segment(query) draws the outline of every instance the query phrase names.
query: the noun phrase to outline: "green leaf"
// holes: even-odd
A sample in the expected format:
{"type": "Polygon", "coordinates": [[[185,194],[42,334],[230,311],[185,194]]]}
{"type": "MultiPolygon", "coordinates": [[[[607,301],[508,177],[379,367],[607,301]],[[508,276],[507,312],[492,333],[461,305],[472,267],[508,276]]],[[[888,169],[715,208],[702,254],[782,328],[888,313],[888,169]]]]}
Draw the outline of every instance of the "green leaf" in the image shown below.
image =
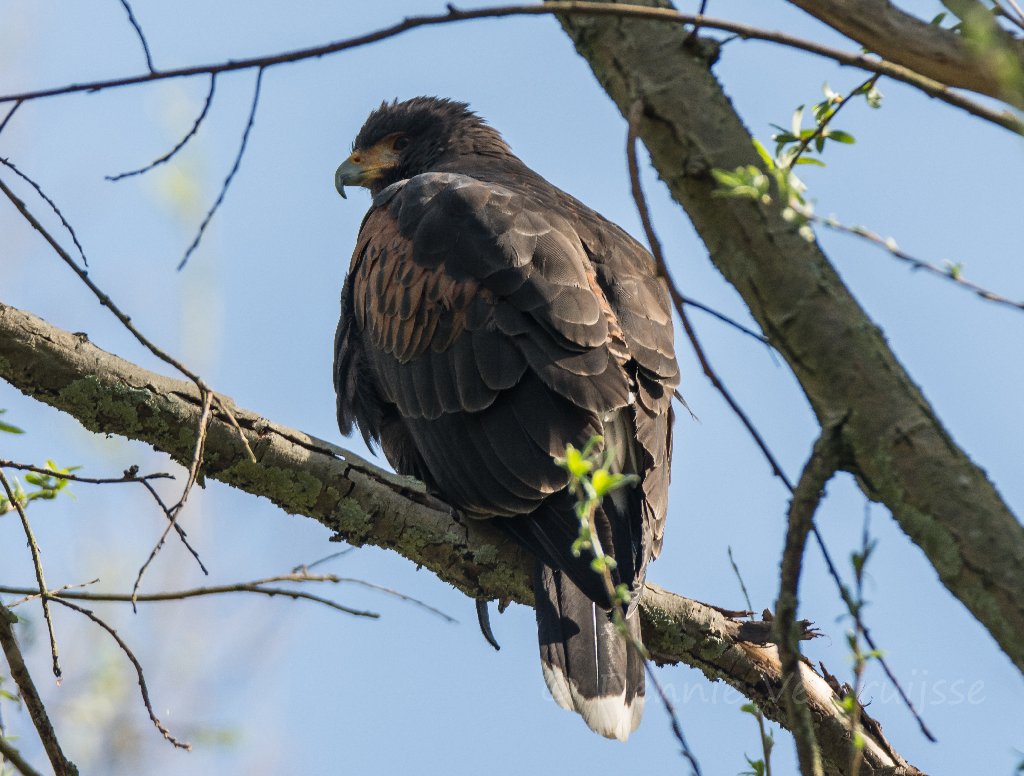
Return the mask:
{"type": "MultiPolygon", "coordinates": [[[[15,434],[21,434],[25,433],[23,430],[15,426],[0,421],[0,432],[3,432],[15,434]]],[[[6,413],[6,410],[0,410],[0,415],[6,413]]]]}
{"type": "Polygon", "coordinates": [[[752,143],[757,153],[768,169],[775,169],[775,162],[763,145],[757,139],[753,139],[752,143]]]}
{"type": "Polygon", "coordinates": [[[846,144],[851,144],[855,143],[855,138],[848,133],[840,130],[828,130],[826,134],[829,139],[838,142],[846,144]]]}

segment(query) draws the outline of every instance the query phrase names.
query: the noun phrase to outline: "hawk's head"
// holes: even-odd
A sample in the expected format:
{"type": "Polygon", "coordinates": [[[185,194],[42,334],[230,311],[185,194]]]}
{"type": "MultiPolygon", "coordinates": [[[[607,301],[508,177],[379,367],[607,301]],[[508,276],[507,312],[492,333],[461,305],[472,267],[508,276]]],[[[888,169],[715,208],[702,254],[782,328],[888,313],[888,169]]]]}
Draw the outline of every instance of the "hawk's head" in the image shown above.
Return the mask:
{"type": "Polygon", "coordinates": [[[443,165],[462,156],[479,154],[506,156],[512,154],[500,134],[469,109],[466,103],[435,97],[417,97],[401,102],[384,103],[370,114],[354,141],[352,153],[336,170],[335,184],[341,196],[345,197],[344,187],[355,185],[366,187],[375,194],[391,183],[423,173],[439,169],[443,165]]]}

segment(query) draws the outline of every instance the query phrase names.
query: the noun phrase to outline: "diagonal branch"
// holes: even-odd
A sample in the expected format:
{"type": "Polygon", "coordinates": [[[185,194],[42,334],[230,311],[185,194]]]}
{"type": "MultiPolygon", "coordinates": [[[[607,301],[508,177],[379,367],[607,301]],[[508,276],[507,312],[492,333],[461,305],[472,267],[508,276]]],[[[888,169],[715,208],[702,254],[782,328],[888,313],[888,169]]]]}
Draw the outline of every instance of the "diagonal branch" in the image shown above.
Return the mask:
{"type": "MultiPolygon", "coordinates": [[[[533,604],[529,558],[501,532],[479,521],[458,522],[447,505],[428,494],[415,479],[390,474],[340,448],[233,406],[234,414],[256,457],[250,460],[237,431],[223,412],[215,410],[208,429],[203,474],[272,501],[287,512],[313,517],[352,545],[371,544],[393,550],[427,568],[471,597],[533,604]]],[[[71,414],[90,430],[142,440],[186,465],[191,458],[202,401],[195,384],[155,374],[105,352],[80,337],[61,330],[28,313],[0,304],[0,377],[31,397],[71,414]]],[[[717,609],[649,584],[640,605],[646,646],[659,664],[683,662],[701,669],[709,679],[726,681],[757,704],[767,716],[790,728],[790,717],[782,702],[784,679],[769,623],[732,620],[717,609]]],[[[807,671],[808,694],[824,756],[841,764],[846,758],[846,721],[836,706],[840,699],[822,675],[807,671]]],[[[865,747],[865,774],[901,767],[906,774],[919,773],[905,762],[880,733],[871,732],[865,747]]]]}
{"type": "Polygon", "coordinates": [[[1024,42],[997,28],[993,20],[990,32],[992,38],[986,51],[974,51],[965,37],[904,12],[888,0],[788,0],[794,5],[884,58],[951,87],[963,88],[1008,102],[1019,108],[1024,108],[1024,91],[1021,84],[1008,81],[993,55],[993,49],[999,49],[1018,61],[1018,67],[1024,67],[1024,42]]]}

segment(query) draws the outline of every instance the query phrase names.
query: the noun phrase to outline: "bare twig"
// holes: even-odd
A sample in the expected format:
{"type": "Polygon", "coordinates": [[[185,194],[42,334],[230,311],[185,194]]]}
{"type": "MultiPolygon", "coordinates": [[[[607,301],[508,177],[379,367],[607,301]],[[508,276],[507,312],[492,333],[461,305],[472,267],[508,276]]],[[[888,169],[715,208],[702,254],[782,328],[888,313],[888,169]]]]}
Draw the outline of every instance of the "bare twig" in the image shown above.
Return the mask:
{"type": "Polygon", "coordinates": [[[913,256],[900,249],[892,238],[884,238],[877,233],[862,226],[850,226],[842,223],[833,217],[824,217],[813,214],[800,214],[814,222],[832,230],[864,239],[884,249],[897,259],[908,264],[912,270],[921,270],[955,284],[985,300],[1020,311],[1024,311],[1024,301],[1015,301],[963,278],[961,272],[960,265],[951,263],[945,268],[913,256]]]}
{"type": "Polygon", "coordinates": [[[740,323],[734,319],[686,295],[680,294],[683,305],[691,306],[704,312],[734,328],[748,336],[771,348],[771,342],[761,333],[756,331],[740,323]]]}
{"type": "MultiPolygon", "coordinates": [[[[231,593],[256,593],[270,597],[279,596],[312,601],[353,616],[375,619],[381,617],[378,613],[351,608],[322,597],[289,588],[267,587],[267,583],[274,581],[294,581],[282,577],[235,584],[194,588],[186,590],[134,595],[130,594],[65,592],[67,586],[57,591],[50,591],[47,597],[82,601],[127,603],[176,601],[208,596],[231,593]]],[[[25,598],[12,602],[11,607],[39,597],[39,593],[28,588],[9,586],[0,586],[0,592],[16,595],[25,595],[25,598]]]]}
{"type": "Polygon", "coordinates": [[[7,158],[0,157],[0,163],[7,167],[19,177],[30,185],[44,201],[48,204],[51,209],[57,216],[70,235],[80,255],[85,266],[88,266],[88,261],[83,248],[79,240],[75,231],[53,200],[46,194],[38,183],[22,171],[12,162],[7,158]]]}
{"type": "MultiPolygon", "coordinates": [[[[145,572],[161,550],[171,530],[177,526],[177,518],[185,504],[192,489],[198,477],[198,472],[202,462],[206,439],[211,413],[213,395],[211,391],[205,390],[202,395],[202,404],[198,426],[196,441],[185,487],[179,500],[169,511],[164,510],[168,517],[168,523],[146,560],[140,568],[133,586],[133,611],[135,607],[134,600],[137,594],[145,572]]],[[[163,501],[157,500],[163,507],[163,501]]]]}
{"type": "Polygon", "coordinates": [[[104,484],[141,483],[155,479],[174,479],[173,475],[161,472],[138,476],[130,473],[131,469],[125,471],[123,477],[94,478],[66,473],[57,472],[49,468],[20,463],[0,458],[0,469],[13,469],[37,473],[49,476],[59,480],[65,480],[89,484],[104,484]]]}
{"type": "Polygon", "coordinates": [[[5,761],[10,763],[16,770],[24,776],[41,776],[40,772],[36,770],[24,759],[20,753],[7,739],[0,735],[0,765],[5,761]]]}
{"type": "MultiPolygon", "coordinates": [[[[27,542],[29,546],[39,591],[44,592],[48,589],[45,581],[40,550],[23,506],[12,489],[2,470],[0,470],[0,484],[5,492],[8,500],[15,508],[20,518],[27,542]]],[[[51,649],[52,667],[54,675],[59,681],[61,676],[57,644],[50,609],[44,596],[42,603],[42,608],[47,626],[51,649]]]]}
{"type": "Polygon", "coordinates": [[[542,5],[513,5],[461,11],[449,5],[447,13],[406,18],[391,26],[358,36],[313,47],[276,54],[205,65],[166,70],[137,76],[88,82],[0,96],[0,103],[20,100],[25,101],[85,91],[97,91],[167,79],[274,66],[319,57],[385,40],[416,28],[478,19],[517,16],[571,15],[592,16],[616,16],[663,21],[667,23],[691,25],[733,33],[741,38],[775,43],[826,58],[844,65],[880,74],[911,85],[932,97],[968,112],[975,116],[1019,134],[1024,134],[1024,122],[1011,112],[995,110],[962,95],[943,84],[907,68],[865,54],[842,51],[784,33],[766,30],[735,22],[698,15],[680,13],[672,9],[567,0],[563,2],[548,2],[542,5]]]}
{"type": "Polygon", "coordinates": [[[339,551],[328,555],[313,562],[306,564],[301,564],[292,569],[292,573],[307,573],[311,569],[335,559],[342,557],[354,551],[357,547],[351,546],[339,551]]]}
{"type": "Polygon", "coordinates": [[[640,180],[636,151],[637,132],[643,109],[642,101],[637,100],[633,105],[628,118],[629,127],[626,149],[632,192],[651,251],[656,262],[658,273],[664,280],[674,306],[705,375],[719,392],[747,430],[771,466],[773,473],[785,483],[788,489],[792,487],[781,466],[756,427],[722,382],[710,364],[686,312],[683,298],[671,277],[659,240],[654,231],[640,180]]]}
{"type": "Polygon", "coordinates": [[[46,595],[47,598],[82,614],[108,632],[125,654],[134,667],[136,671],[142,699],[152,722],[166,740],[176,747],[191,752],[191,744],[179,740],[172,735],[155,714],[150,700],[142,666],[134,654],[115,629],[98,617],[90,610],[72,603],[60,596],[46,595]]]}
{"type": "Polygon", "coordinates": [[[137,20],[128,1],[129,0],[120,0],[121,3],[127,14],[130,23],[136,33],[144,52],[147,66],[150,73],[156,73],[148,44],[140,25],[137,20]]]}
{"type": "MultiPolygon", "coordinates": [[[[15,594],[21,594],[24,596],[6,605],[12,610],[18,606],[41,597],[43,595],[39,591],[31,588],[16,588],[0,587],[0,592],[15,594]]],[[[56,590],[46,591],[50,595],[58,595],[66,591],[84,588],[99,582],[99,578],[94,579],[83,583],[69,583],[56,590]]]]}
{"type": "Polygon", "coordinates": [[[805,544],[826,483],[839,468],[839,426],[829,426],[824,428],[801,475],[791,501],[785,545],[780,574],[780,590],[776,606],[774,627],[784,679],[784,702],[794,723],[793,730],[801,772],[805,776],[822,776],[823,770],[820,751],[815,738],[813,721],[801,672],[801,661],[799,649],[799,629],[796,623],[797,605],[797,593],[805,544]]]}
{"type": "Polygon", "coordinates": [[[42,701],[26,666],[12,626],[17,621],[17,617],[0,603],[0,644],[7,660],[12,678],[18,687],[20,695],[28,711],[52,766],[57,776],[72,776],[78,773],[77,768],[63,753],[42,701]]]}
{"type": "Polygon", "coordinates": [[[201,111],[187,134],[168,152],[146,165],[140,168],[112,176],[105,176],[108,181],[118,181],[133,176],[143,174],[168,161],[176,155],[198,131],[210,108],[215,91],[216,75],[211,73],[209,91],[201,111]]]}
{"type": "Polygon", "coordinates": [[[177,521],[175,516],[153,486],[147,480],[142,483],[149,492],[163,512],[169,522],[173,523],[174,528],[182,543],[194,558],[205,576],[209,573],[198,553],[188,540],[186,532],[177,521]]]}
{"type": "Polygon", "coordinates": [[[23,102],[22,100],[17,100],[8,112],[0,124],[0,134],[5,129],[8,123],[16,112],[23,102]]]}
{"type": "Polygon", "coordinates": [[[243,132],[237,155],[216,199],[200,225],[194,240],[187,249],[177,268],[179,270],[183,269],[192,254],[198,246],[208,225],[221,204],[233,179],[239,168],[247,146],[249,137],[253,126],[258,105],[264,68],[260,67],[257,73],[251,107],[247,122],[243,132]]]}

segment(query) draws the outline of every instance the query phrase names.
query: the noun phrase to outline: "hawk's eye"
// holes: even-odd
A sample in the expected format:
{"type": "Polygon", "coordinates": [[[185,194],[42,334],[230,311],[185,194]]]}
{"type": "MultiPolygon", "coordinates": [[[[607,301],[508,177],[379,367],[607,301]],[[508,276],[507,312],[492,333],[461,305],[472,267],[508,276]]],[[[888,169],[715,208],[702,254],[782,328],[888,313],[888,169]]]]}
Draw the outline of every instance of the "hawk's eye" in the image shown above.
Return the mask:
{"type": "Polygon", "coordinates": [[[401,151],[408,147],[410,141],[408,137],[404,135],[400,135],[394,140],[392,145],[393,149],[397,151],[401,151]]]}

